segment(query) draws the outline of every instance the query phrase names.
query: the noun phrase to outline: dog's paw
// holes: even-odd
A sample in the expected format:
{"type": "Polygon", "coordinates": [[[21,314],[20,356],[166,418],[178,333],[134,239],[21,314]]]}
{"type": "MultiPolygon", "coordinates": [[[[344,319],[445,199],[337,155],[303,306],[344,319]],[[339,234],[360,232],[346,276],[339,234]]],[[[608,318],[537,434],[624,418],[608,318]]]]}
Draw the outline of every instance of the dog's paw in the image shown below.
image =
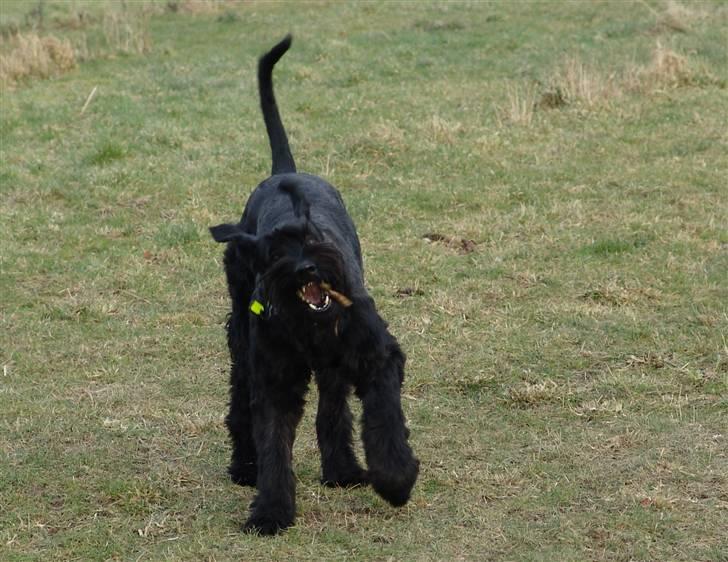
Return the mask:
{"type": "Polygon", "coordinates": [[[243,486],[250,486],[254,487],[256,485],[257,477],[257,467],[255,463],[239,463],[241,464],[233,463],[228,469],[228,473],[232,481],[236,484],[243,486]]]}
{"type": "Polygon", "coordinates": [[[409,499],[411,491],[417,478],[419,470],[419,462],[414,456],[400,472],[393,474],[386,474],[370,469],[369,474],[369,481],[376,492],[384,499],[394,507],[399,507],[405,505],[409,499]]]}
{"type": "Polygon", "coordinates": [[[333,472],[325,474],[321,479],[321,483],[325,486],[330,487],[336,487],[349,488],[367,485],[369,482],[368,473],[363,469],[358,467],[351,471],[335,473],[333,472]]]}
{"type": "Polygon", "coordinates": [[[293,522],[293,518],[281,518],[269,515],[263,514],[258,515],[254,514],[247,520],[242,529],[244,533],[269,536],[277,534],[292,526],[293,522]]]}

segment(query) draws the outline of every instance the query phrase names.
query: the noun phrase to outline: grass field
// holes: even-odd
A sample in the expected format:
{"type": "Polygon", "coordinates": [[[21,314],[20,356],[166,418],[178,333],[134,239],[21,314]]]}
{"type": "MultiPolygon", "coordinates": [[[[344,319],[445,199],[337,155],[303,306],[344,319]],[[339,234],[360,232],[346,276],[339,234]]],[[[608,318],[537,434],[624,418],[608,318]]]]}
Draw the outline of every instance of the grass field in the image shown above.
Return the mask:
{"type": "Polygon", "coordinates": [[[49,560],[641,560],[728,561],[728,4],[724,2],[415,3],[109,2],[4,2],[1,7],[0,205],[0,560],[49,560]],[[371,292],[409,356],[403,403],[422,470],[410,504],[392,510],[369,489],[331,490],[320,486],[312,407],[308,407],[295,447],[298,511],[296,527],[273,539],[240,534],[253,492],[230,483],[225,474],[229,453],[225,428],[228,358],[223,327],[228,306],[219,246],[208,237],[207,226],[238,218],[247,195],[270,169],[254,74],[257,56],[291,30],[295,45],[275,71],[277,94],[299,168],[337,184],[359,229],[371,292]]]}

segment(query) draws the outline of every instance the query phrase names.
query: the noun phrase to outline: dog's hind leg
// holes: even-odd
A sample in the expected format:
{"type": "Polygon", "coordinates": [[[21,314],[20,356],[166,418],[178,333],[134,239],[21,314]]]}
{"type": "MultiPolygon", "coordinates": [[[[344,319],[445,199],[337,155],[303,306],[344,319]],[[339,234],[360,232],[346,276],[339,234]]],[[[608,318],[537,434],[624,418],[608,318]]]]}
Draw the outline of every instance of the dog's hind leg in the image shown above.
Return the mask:
{"type": "Polygon", "coordinates": [[[404,505],[408,500],[419,471],[419,461],[415,458],[407,440],[409,434],[401,408],[400,391],[405,359],[396,344],[388,349],[386,357],[376,367],[377,372],[371,374],[367,382],[357,388],[357,395],[361,398],[363,406],[362,427],[362,436],[368,467],[369,482],[377,493],[394,506],[404,505]]]}
{"type": "Polygon", "coordinates": [[[255,486],[257,474],[257,455],[252,433],[249,392],[249,331],[247,313],[247,307],[252,289],[252,280],[241,274],[243,269],[238,253],[234,247],[229,247],[225,255],[226,272],[232,304],[232,312],[227,323],[227,337],[231,360],[229,412],[225,420],[230,435],[232,447],[232,457],[228,472],[232,481],[238,484],[255,486]]]}
{"type": "Polygon", "coordinates": [[[347,401],[350,390],[350,386],[338,372],[325,370],[315,375],[319,390],[319,400],[316,421],[316,429],[322,464],[322,483],[328,486],[337,486],[346,487],[367,483],[366,473],[358,463],[352,448],[352,416],[347,401]]]}
{"type": "Polygon", "coordinates": [[[229,432],[232,444],[232,457],[228,472],[233,482],[240,485],[255,486],[257,474],[257,455],[252,433],[252,425],[247,375],[247,367],[244,356],[234,359],[231,374],[230,407],[225,422],[229,432]]]}

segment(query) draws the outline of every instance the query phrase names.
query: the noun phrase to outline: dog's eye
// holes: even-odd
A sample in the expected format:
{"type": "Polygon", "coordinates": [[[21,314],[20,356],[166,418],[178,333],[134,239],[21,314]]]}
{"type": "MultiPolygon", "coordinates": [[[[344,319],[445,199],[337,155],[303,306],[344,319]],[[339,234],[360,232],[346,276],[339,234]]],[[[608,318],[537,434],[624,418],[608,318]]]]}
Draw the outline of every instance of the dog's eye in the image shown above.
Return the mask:
{"type": "Polygon", "coordinates": [[[304,244],[309,246],[317,243],[318,241],[315,237],[311,235],[307,235],[304,240],[304,244]]]}

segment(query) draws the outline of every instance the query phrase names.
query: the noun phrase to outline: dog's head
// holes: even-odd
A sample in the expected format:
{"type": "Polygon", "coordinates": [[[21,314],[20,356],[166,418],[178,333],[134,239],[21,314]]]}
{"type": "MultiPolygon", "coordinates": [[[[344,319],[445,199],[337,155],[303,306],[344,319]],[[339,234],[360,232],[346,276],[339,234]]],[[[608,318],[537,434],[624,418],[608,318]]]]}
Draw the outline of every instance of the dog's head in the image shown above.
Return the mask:
{"type": "Polygon", "coordinates": [[[321,231],[311,219],[309,204],[301,195],[295,183],[281,183],[278,187],[290,196],[294,210],[294,219],[279,226],[266,235],[257,236],[244,232],[239,224],[224,224],[209,228],[213,237],[217,242],[229,242],[235,245],[249,267],[256,275],[266,297],[279,313],[299,319],[322,320],[336,316],[337,311],[352,304],[345,295],[349,292],[342,256],[333,243],[327,241],[321,231]]]}

